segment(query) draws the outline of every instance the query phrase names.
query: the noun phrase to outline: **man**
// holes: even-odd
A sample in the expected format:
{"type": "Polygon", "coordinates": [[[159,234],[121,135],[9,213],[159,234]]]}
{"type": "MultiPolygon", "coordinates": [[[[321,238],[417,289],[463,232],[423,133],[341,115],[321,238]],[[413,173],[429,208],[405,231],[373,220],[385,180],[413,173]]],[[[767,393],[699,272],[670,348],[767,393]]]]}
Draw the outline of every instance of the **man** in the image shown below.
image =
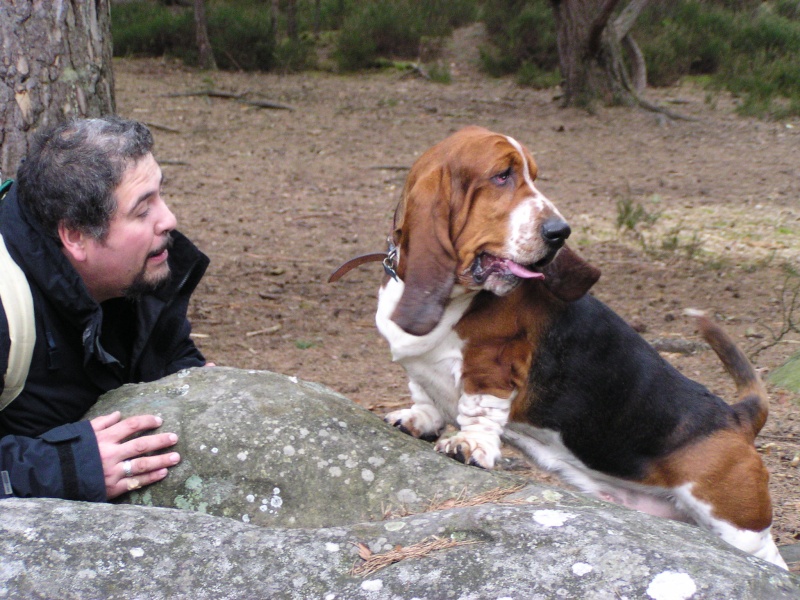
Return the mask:
{"type": "MultiPolygon", "coordinates": [[[[162,173],[152,153],[153,137],[145,125],[116,117],[70,121],[37,136],[12,188],[0,202],[0,233],[10,256],[29,283],[35,315],[35,340],[29,370],[20,394],[0,412],[0,496],[45,497],[103,501],[162,479],[181,458],[176,452],[161,452],[178,442],[173,432],[130,437],[159,427],[162,420],[150,414],[121,419],[119,412],[88,421],[79,421],[101,394],[129,382],[151,381],[189,367],[207,364],[192,341],[186,315],[189,299],[208,266],[208,258],[175,229],[176,219],[161,197],[162,173]]],[[[0,378],[8,368],[11,346],[7,316],[20,307],[0,302],[0,378]]]]}

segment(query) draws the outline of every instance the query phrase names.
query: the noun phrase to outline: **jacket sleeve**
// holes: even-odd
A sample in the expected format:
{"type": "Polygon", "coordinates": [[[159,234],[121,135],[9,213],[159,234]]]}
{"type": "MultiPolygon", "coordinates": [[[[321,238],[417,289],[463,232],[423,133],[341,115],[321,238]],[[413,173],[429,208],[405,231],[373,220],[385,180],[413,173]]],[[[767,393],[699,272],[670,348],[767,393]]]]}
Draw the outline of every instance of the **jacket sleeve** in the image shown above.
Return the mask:
{"type": "Polygon", "coordinates": [[[103,470],[96,438],[91,424],[87,421],[60,426],[47,432],[37,438],[9,435],[0,439],[0,498],[11,497],[45,497],[102,502],[107,500],[103,470]]]}

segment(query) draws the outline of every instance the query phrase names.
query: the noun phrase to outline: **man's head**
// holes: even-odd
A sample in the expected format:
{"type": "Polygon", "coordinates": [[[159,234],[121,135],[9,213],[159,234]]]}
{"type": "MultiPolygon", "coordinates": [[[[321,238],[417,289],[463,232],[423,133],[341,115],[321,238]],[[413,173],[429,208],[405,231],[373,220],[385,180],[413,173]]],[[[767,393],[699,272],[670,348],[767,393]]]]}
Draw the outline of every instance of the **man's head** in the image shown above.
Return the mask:
{"type": "Polygon", "coordinates": [[[113,117],[82,119],[61,124],[37,136],[27,158],[18,171],[19,199],[28,207],[47,233],[61,246],[65,255],[81,276],[91,295],[98,301],[126,295],[136,295],[153,288],[169,276],[167,261],[170,232],[176,225],[175,218],[161,198],[162,173],[152,154],[153,138],[147,127],[140,123],[113,117]]]}

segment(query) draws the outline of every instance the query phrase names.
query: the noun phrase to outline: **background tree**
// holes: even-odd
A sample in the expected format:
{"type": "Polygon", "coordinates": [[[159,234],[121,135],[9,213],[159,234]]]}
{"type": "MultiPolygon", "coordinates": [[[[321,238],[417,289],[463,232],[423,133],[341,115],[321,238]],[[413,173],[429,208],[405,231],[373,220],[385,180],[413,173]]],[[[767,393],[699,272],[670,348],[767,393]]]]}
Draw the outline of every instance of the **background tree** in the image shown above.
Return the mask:
{"type": "Polygon", "coordinates": [[[0,174],[4,177],[14,177],[20,160],[27,152],[29,139],[37,128],[74,116],[97,116],[114,112],[115,108],[110,27],[110,0],[73,0],[69,2],[54,0],[0,0],[0,120],[0,174]]]}
{"type": "Polygon", "coordinates": [[[194,0],[195,37],[198,50],[198,61],[201,68],[209,70],[216,70],[217,68],[209,36],[205,6],[205,0],[194,0]]]}
{"type": "Polygon", "coordinates": [[[631,0],[615,19],[615,13],[622,0],[551,0],[556,26],[559,63],[563,80],[564,104],[591,107],[597,100],[608,104],[617,102],[630,103],[637,102],[642,103],[637,93],[646,86],[646,74],[643,57],[630,33],[634,21],[650,0],[631,0]],[[628,51],[631,58],[632,73],[628,69],[623,57],[623,47],[628,51]]]}

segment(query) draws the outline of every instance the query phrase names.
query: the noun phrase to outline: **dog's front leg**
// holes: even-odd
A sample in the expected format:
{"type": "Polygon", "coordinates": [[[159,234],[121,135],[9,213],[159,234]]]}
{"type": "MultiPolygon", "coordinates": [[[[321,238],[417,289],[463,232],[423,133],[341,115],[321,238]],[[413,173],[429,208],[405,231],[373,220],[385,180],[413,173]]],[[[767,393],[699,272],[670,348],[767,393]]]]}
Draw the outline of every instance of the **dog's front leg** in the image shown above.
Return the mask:
{"type": "Polygon", "coordinates": [[[435,441],[440,435],[445,425],[444,419],[433,401],[420,385],[412,380],[409,383],[413,404],[410,408],[402,409],[390,412],[384,417],[384,421],[392,425],[405,433],[430,442],[435,441]]]}
{"type": "Polygon", "coordinates": [[[508,398],[502,398],[488,394],[463,394],[459,400],[457,421],[460,431],[452,436],[440,440],[436,445],[436,450],[465,463],[487,469],[492,469],[501,455],[501,435],[508,420],[511,405],[516,391],[508,398]]]}

